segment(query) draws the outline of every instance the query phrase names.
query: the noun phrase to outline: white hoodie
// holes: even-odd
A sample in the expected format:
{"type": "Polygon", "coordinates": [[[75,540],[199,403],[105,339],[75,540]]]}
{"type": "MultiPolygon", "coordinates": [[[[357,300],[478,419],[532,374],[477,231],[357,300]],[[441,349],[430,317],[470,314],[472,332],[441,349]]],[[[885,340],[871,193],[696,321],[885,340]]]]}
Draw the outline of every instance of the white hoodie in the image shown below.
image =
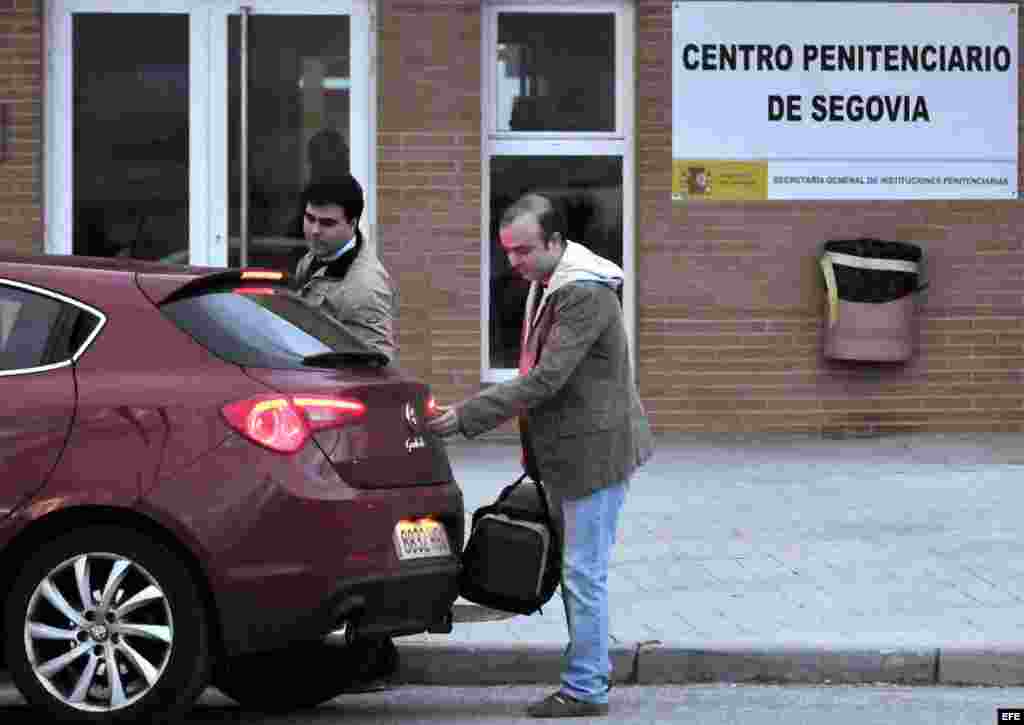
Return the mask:
{"type": "Polygon", "coordinates": [[[622,286],[624,279],[624,272],[617,264],[594,253],[583,245],[567,240],[565,251],[537,302],[538,292],[543,286],[537,281],[532,282],[528,294],[526,305],[526,319],[530,320],[530,328],[535,323],[551,294],[561,287],[572,282],[584,280],[600,282],[616,291],[622,286]]]}

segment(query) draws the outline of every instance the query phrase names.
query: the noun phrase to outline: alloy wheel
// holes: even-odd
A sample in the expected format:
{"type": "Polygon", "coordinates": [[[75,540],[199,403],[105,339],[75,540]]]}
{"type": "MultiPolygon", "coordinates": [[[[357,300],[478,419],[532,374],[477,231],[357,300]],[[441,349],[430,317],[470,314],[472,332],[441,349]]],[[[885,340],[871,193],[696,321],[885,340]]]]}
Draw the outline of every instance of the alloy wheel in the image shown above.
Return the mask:
{"type": "Polygon", "coordinates": [[[161,678],[170,660],[174,641],[174,624],[170,605],[161,584],[139,563],[117,554],[94,552],[69,558],[54,568],[39,582],[30,598],[24,625],[24,643],[28,660],[36,677],[50,694],[72,709],[84,712],[110,712],[128,707],[146,695],[161,678]]]}

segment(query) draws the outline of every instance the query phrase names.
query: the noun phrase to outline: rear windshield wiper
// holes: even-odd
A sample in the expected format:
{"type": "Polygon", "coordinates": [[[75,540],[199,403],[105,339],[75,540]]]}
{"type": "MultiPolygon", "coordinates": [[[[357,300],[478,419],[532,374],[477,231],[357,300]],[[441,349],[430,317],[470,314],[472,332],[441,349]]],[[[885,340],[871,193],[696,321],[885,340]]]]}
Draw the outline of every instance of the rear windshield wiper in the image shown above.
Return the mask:
{"type": "Polygon", "coordinates": [[[388,364],[389,358],[382,353],[370,351],[349,351],[343,352],[331,351],[303,357],[302,364],[306,366],[332,368],[350,366],[382,367],[388,364]]]}

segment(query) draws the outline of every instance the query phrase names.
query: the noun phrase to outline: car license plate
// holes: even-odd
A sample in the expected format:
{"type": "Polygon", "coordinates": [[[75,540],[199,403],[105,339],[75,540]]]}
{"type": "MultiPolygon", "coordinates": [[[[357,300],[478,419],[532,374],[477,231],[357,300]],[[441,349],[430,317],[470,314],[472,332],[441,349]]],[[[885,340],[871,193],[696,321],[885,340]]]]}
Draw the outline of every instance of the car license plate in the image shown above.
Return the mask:
{"type": "Polygon", "coordinates": [[[394,538],[399,559],[403,560],[447,556],[451,555],[451,550],[446,530],[442,524],[432,519],[402,520],[395,527],[394,538]]]}

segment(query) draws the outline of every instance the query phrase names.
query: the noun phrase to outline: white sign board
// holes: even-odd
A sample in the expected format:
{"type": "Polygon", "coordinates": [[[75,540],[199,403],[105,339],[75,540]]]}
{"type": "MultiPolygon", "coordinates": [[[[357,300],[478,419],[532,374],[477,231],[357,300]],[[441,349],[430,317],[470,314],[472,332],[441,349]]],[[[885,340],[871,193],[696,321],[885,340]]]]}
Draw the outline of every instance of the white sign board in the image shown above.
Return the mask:
{"type": "Polygon", "coordinates": [[[779,199],[1017,199],[1018,103],[1018,10],[1016,5],[959,3],[735,2],[674,2],[673,15],[673,198],[678,200],[779,199]]]}

